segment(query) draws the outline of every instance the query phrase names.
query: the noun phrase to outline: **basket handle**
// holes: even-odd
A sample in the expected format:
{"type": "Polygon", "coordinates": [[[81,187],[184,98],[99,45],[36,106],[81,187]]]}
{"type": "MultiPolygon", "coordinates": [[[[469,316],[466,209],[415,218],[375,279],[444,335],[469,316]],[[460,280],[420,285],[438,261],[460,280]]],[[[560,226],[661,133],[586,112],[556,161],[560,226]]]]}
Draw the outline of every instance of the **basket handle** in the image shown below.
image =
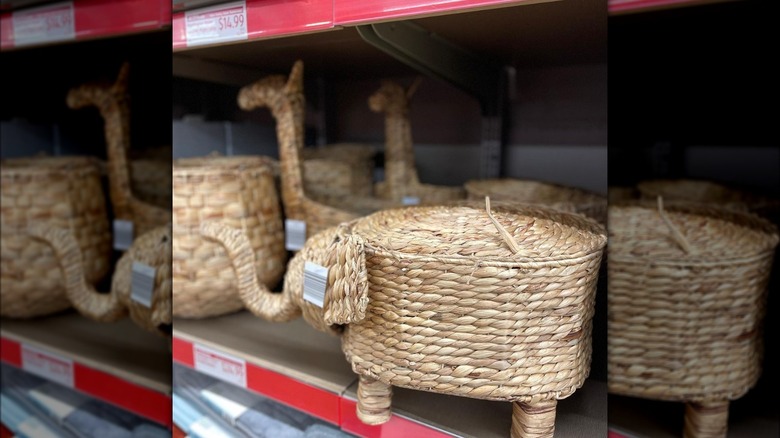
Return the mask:
{"type": "Polygon", "coordinates": [[[268,76],[242,88],[238,95],[238,104],[241,109],[248,111],[262,107],[269,108],[276,122],[276,129],[279,148],[283,202],[286,216],[293,219],[305,220],[304,199],[305,199],[301,153],[304,143],[304,131],[305,99],[303,89],[303,62],[299,60],[294,64],[288,79],[278,75],[268,76]]]}
{"type": "Polygon", "coordinates": [[[132,219],[132,194],[130,185],[129,164],[127,158],[127,152],[130,142],[130,114],[128,88],[129,65],[126,61],[120,69],[116,81],[112,84],[97,84],[93,83],[85,84],[70,90],[67,96],[67,105],[72,109],[78,109],[90,106],[96,106],[104,120],[104,128],[108,159],[110,195],[116,218],[132,219]]]}
{"type": "Polygon", "coordinates": [[[82,314],[92,319],[102,322],[112,322],[123,318],[127,312],[124,304],[120,301],[115,293],[98,293],[95,288],[88,284],[85,278],[81,250],[72,232],[67,229],[46,227],[41,224],[33,224],[28,227],[28,234],[34,239],[49,245],[53,249],[65,283],[66,295],[74,307],[82,314]]]}
{"type": "Polygon", "coordinates": [[[247,309],[254,314],[264,319],[275,322],[285,322],[297,318],[300,314],[300,310],[295,303],[287,293],[272,293],[265,285],[258,281],[255,264],[255,256],[249,241],[244,232],[216,221],[209,221],[201,224],[200,233],[207,240],[215,242],[223,246],[231,260],[237,280],[239,296],[247,309]]]}
{"type": "Polygon", "coordinates": [[[341,225],[334,242],[330,246],[326,263],[329,268],[327,286],[324,302],[324,310],[323,319],[328,325],[355,323],[365,318],[368,301],[368,288],[369,290],[365,253],[365,243],[362,238],[348,231],[348,225],[341,225]]]}

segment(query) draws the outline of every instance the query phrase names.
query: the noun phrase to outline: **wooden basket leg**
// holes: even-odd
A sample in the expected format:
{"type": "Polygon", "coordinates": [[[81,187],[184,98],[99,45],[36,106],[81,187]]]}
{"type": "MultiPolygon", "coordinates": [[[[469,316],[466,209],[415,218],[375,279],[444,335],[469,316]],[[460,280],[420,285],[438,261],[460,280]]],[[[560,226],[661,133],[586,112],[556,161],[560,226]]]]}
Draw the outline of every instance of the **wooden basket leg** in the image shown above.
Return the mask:
{"type": "Polygon", "coordinates": [[[380,425],[390,420],[391,412],[392,386],[386,384],[373,378],[360,375],[357,394],[358,400],[356,411],[358,417],[363,423],[371,425],[380,425]]]}
{"type": "Polygon", "coordinates": [[[727,433],[729,401],[717,401],[719,402],[697,403],[686,403],[684,430],[683,434],[684,438],[725,438],[727,433]]]}
{"type": "Polygon", "coordinates": [[[511,436],[513,438],[550,438],[554,435],[557,400],[544,400],[539,402],[527,403],[523,403],[517,402],[513,403],[513,410],[511,436]]]}

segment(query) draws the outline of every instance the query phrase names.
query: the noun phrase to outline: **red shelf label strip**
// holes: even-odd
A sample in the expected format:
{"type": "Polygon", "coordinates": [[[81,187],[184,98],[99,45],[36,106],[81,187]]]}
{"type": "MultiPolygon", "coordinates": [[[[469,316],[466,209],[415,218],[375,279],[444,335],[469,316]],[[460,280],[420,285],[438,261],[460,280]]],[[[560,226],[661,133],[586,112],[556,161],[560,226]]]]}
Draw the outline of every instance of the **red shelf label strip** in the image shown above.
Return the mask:
{"type": "Polygon", "coordinates": [[[609,0],[608,9],[610,13],[614,13],[643,10],[647,9],[674,6],[683,6],[687,4],[692,4],[701,3],[701,0],[697,1],[689,0],[609,0]]]}
{"type": "Polygon", "coordinates": [[[394,414],[388,422],[381,425],[375,426],[366,425],[357,417],[356,410],[357,401],[343,397],[341,399],[341,413],[340,426],[345,431],[366,438],[397,437],[407,437],[424,436],[427,438],[451,438],[453,435],[429,427],[423,424],[402,417],[394,414]]]}

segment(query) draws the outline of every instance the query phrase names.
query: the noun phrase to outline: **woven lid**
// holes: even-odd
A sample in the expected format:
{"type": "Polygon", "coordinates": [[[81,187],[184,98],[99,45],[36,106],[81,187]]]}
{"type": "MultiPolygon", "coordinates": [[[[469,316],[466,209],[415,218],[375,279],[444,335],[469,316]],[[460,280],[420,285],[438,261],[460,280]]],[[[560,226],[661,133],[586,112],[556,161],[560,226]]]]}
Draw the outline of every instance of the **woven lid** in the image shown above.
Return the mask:
{"type": "Polygon", "coordinates": [[[662,210],[646,205],[609,206],[609,230],[610,256],[624,256],[671,261],[731,261],[765,253],[774,249],[778,242],[778,231],[771,223],[754,215],[715,206],[691,205],[677,204],[668,206],[662,210]]]}
{"type": "Polygon", "coordinates": [[[99,163],[97,159],[91,157],[79,156],[60,156],[54,157],[43,156],[39,157],[29,157],[5,159],[0,160],[0,165],[3,177],[11,177],[30,176],[38,178],[50,175],[69,175],[99,172],[99,163]]]}
{"type": "Polygon", "coordinates": [[[466,189],[473,194],[483,196],[488,195],[497,199],[509,199],[517,201],[532,203],[552,203],[565,202],[578,203],[603,202],[603,198],[597,195],[581,189],[537,181],[513,179],[487,179],[470,181],[465,184],[466,189]]]}
{"type": "Polygon", "coordinates": [[[239,172],[252,170],[267,171],[273,174],[273,160],[269,158],[261,156],[205,156],[203,157],[182,158],[174,161],[173,166],[173,174],[178,177],[214,175],[227,175],[239,172]]]}
{"type": "Polygon", "coordinates": [[[484,207],[459,205],[455,206],[413,207],[381,211],[358,221],[352,231],[361,236],[369,247],[408,255],[459,258],[512,263],[532,261],[539,262],[570,259],[587,255],[600,251],[606,243],[605,230],[595,222],[582,216],[536,206],[514,206],[498,205],[492,208],[493,215],[502,228],[510,235],[519,249],[515,255],[507,242],[491,220],[484,207]]]}

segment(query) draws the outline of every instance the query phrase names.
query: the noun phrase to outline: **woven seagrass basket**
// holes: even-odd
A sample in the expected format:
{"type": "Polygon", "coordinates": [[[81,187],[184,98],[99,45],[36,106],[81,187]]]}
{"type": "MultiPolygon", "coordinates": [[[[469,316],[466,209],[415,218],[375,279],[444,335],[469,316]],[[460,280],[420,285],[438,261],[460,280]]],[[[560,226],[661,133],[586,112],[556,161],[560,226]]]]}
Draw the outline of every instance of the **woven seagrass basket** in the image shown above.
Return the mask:
{"type": "Polygon", "coordinates": [[[419,85],[418,80],[406,90],[396,83],[389,81],[384,81],[378,91],[371,95],[368,101],[372,111],[385,114],[385,180],[377,184],[376,191],[379,197],[400,202],[405,198],[417,198],[416,201],[423,204],[439,203],[456,200],[465,199],[466,195],[465,190],[461,187],[438,186],[429,184],[424,184],[419,181],[415,161],[409,114],[409,101],[419,85]]]}
{"type": "Polygon", "coordinates": [[[74,235],[83,257],[83,275],[88,284],[97,284],[110,270],[111,238],[97,160],[84,157],[37,157],[2,160],[0,169],[2,194],[0,231],[1,255],[0,308],[3,316],[24,318],[50,314],[71,307],[65,292],[65,284],[59,270],[57,257],[48,246],[31,238],[27,233],[34,223],[45,227],[69,229],[74,235]]]}
{"type": "MultiPolygon", "coordinates": [[[[497,206],[491,215],[483,208],[462,205],[431,207],[419,206],[381,211],[312,237],[300,254],[299,264],[309,260],[328,268],[323,308],[310,308],[309,322],[322,331],[342,332],[343,349],[359,379],[357,415],[367,424],[380,424],[390,419],[391,387],[396,386],[483,399],[514,402],[512,436],[553,436],[556,401],[567,397],[583,384],[590,366],[592,320],[598,269],[606,239],[602,225],[581,216],[541,207],[497,206]]],[[[301,267],[291,265],[285,279],[285,292],[298,295],[301,267]]]]}
{"type": "Polygon", "coordinates": [[[469,199],[483,199],[486,195],[496,200],[545,205],[564,211],[581,213],[598,221],[602,224],[606,224],[607,206],[607,199],[601,196],[581,189],[544,182],[530,180],[508,179],[469,180],[465,186],[469,199]]]}
{"type": "Polygon", "coordinates": [[[141,152],[133,149],[129,151],[129,158],[131,186],[131,191],[142,201],[166,209],[170,209],[172,202],[172,147],[162,147],[154,150],[141,152]]]}
{"type": "Polygon", "coordinates": [[[317,195],[328,195],[332,194],[348,196],[352,195],[365,196],[372,196],[374,158],[375,152],[371,147],[365,145],[344,143],[342,144],[333,144],[320,147],[302,149],[304,188],[305,192],[317,195]]]}
{"type": "MultiPolygon", "coordinates": [[[[74,110],[94,105],[103,117],[108,160],[109,192],[115,219],[133,222],[133,236],[139,236],[154,228],[168,224],[171,220],[170,206],[163,207],[146,202],[135,196],[132,189],[133,183],[130,175],[131,167],[128,161],[128,151],[130,143],[130,112],[128,86],[129,65],[124,63],[114,84],[87,83],[70,90],[67,97],[67,105],[74,110]]],[[[159,177],[160,171],[153,172],[159,177]]],[[[136,171],[140,165],[135,165],[136,171]]]]}
{"type": "Polygon", "coordinates": [[[338,193],[322,194],[310,194],[305,192],[301,152],[304,142],[304,120],[303,63],[297,60],[288,78],[281,75],[275,75],[264,78],[242,88],[237,98],[239,107],[247,111],[262,107],[268,107],[276,121],[276,127],[280,153],[282,188],[282,199],[286,218],[304,222],[306,227],[306,237],[312,236],[325,229],[380,209],[398,205],[399,203],[363,196],[347,196],[338,193]]]}
{"type": "Polygon", "coordinates": [[[37,224],[32,226],[29,232],[36,240],[44,242],[52,248],[57,257],[60,271],[64,280],[67,296],[74,308],[88,318],[102,322],[112,322],[123,318],[129,314],[132,321],[148,331],[168,337],[171,331],[171,226],[158,227],[138,237],[118,261],[113,274],[110,293],[99,293],[84,279],[83,255],[71,230],[62,228],[46,227],[37,224]],[[133,297],[133,269],[137,262],[155,270],[151,290],[148,297],[144,295],[142,300],[149,299],[148,303],[133,297]]]}
{"type": "Polygon", "coordinates": [[[204,222],[215,221],[239,231],[245,235],[252,250],[252,274],[265,287],[274,287],[282,277],[287,257],[279,201],[275,189],[273,171],[269,159],[257,156],[213,157],[177,159],[173,167],[173,314],[178,317],[197,318],[220,315],[236,311],[246,306],[256,312],[254,307],[247,304],[251,299],[241,295],[230,255],[222,245],[202,235],[201,226],[204,222]]]}
{"type": "Polygon", "coordinates": [[[759,378],[762,353],[762,328],[767,287],[774,250],[778,242],[777,230],[769,222],[751,214],[710,206],[677,204],[664,209],[660,198],[657,204],[611,205],[609,209],[608,317],[608,388],[613,393],[653,399],[687,402],[684,437],[726,437],[729,401],[742,397],[759,378]]]}

